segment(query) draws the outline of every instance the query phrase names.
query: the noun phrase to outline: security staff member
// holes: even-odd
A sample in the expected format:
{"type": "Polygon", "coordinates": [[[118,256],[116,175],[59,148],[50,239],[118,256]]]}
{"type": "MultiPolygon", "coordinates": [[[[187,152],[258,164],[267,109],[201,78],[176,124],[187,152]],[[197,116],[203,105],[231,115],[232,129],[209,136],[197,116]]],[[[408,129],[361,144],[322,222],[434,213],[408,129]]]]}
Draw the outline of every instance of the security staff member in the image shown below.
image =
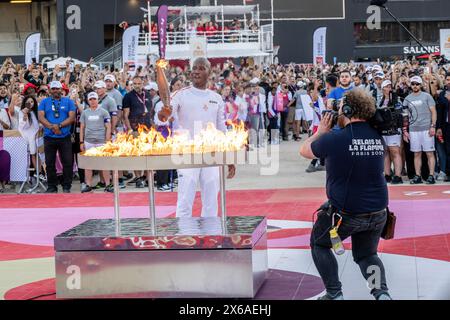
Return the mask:
{"type": "MultiPolygon", "coordinates": [[[[226,131],[224,112],[224,106],[222,98],[219,94],[207,89],[207,83],[211,70],[211,66],[208,60],[204,58],[197,58],[193,64],[191,75],[191,80],[193,85],[182,89],[174,93],[171,99],[171,106],[164,106],[158,114],[159,120],[164,121],[164,114],[167,113],[174,117],[174,130],[188,130],[192,138],[209,123],[213,123],[218,130],[226,131]]],[[[218,193],[220,188],[219,179],[219,167],[209,167],[207,168],[183,169],[178,171],[178,197],[176,213],[176,217],[184,217],[192,215],[192,209],[198,182],[200,183],[202,202],[202,217],[218,215],[218,193]]],[[[235,168],[232,164],[229,168],[228,179],[234,178],[235,168]]]]}
{"type": "Polygon", "coordinates": [[[139,125],[144,125],[150,129],[153,123],[154,107],[151,100],[150,94],[143,89],[143,81],[141,77],[135,76],[133,79],[133,90],[125,95],[123,99],[122,105],[123,111],[124,123],[128,131],[133,130],[131,131],[137,132],[139,125]]]}
{"type": "Polygon", "coordinates": [[[62,96],[62,84],[58,81],[54,81],[50,83],[51,97],[42,100],[38,108],[38,117],[40,122],[44,127],[44,145],[48,186],[46,193],[57,193],[58,180],[56,170],[56,154],[59,153],[63,167],[63,193],[70,193],[71,189],[73,173],[73,158],[71,137],[70,128],[75,121],[75,116],[76,108],[72,100],[62,96]]]}
{"type": "Polygon", "coordinates": [[[327,177],[326,190],[329,201],[319,212],[311,234],[311,244],[313,260],[325,285],[327,292],[320,300],[343,300],[342,287],[338,274],[338,264],[331,250],[332,246],[330,232],[335,226],[342,241],[351,236],[354,261],[358,264],[364,277],[368,280],[373,275],[374,265],[379,285],[374,287],[371,292],[377,300],[391,300],[386,283],[385,272],[382,262],[377,255],[378,243],[387,219],[386,209],[388,202],[388,194],[386,182],[383,174],[384,164],[384,142],[380,134],[366,122],[374,115],[376,108],[374,99],[365,91],[359,88],[346,92],[340,104],[338,124],[343,130],[331,131],[333,116],[329,113],[325,114],[315,135],[311,137],[301,146],[300,153],[303,157],[310,159],[319,158],[325,158],[327,177]]]}

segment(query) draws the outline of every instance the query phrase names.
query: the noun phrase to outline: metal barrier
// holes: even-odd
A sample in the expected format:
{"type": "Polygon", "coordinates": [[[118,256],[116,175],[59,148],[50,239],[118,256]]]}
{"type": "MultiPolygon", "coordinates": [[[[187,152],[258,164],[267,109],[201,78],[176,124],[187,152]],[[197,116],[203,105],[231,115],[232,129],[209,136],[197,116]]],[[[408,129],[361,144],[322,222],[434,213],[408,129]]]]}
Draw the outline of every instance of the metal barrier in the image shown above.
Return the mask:
{"type": "MultiPolygon", "coordinates": [[[[191,36],[206,36],[207,42],[211,44],[218,43],[256,43],[260,42],[261,38],[261,34],[260,30],[256,31],[244,30],[235,31],[237,30],[228,30],[224,31],[217,31],[213,33],[204,32],[200,33],[194,33],[190,31],[186,32],[167,32],[167,44],[170,45],[185,44],[189,44],[191,36]]],[[[141,33],[138,42],[139,46],[149,46],[149,33],[141,33]]],[[[151,45],[158,45],[158,38],[156,33],[152,33],[151,38],[151,45]]]]}

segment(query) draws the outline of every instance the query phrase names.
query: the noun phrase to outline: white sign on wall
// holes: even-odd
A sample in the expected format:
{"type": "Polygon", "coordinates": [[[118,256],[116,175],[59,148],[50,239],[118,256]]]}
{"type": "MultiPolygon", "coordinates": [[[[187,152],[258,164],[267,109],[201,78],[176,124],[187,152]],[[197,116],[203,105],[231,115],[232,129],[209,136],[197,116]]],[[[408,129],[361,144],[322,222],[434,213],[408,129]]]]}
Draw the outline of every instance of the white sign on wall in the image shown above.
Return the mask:
{"type": "Polygon", "coordinates": [[[440,49],[441,55],[444,55],[446,59],[449,59],[450,57],[450,29],[441,29],[440,32],[440,49]]]}

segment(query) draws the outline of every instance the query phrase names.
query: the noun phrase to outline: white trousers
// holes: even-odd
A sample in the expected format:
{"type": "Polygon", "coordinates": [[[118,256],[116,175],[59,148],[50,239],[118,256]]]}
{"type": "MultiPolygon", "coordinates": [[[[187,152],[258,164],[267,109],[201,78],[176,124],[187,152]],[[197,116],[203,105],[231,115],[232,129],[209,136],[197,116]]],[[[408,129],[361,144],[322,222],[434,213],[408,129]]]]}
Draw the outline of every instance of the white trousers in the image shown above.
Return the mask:
{"type": "Polygon", "coordinates": [[[218,194],[220,190],[219,171],[219,167],[208,167],[206,168],[184,169],[178,169],[178,196],[176,213],[176,217],[191,217],[194,200],[198,184],[200,182],[202,205],[201,217],[214,217],[218,216],[218,194]]]}

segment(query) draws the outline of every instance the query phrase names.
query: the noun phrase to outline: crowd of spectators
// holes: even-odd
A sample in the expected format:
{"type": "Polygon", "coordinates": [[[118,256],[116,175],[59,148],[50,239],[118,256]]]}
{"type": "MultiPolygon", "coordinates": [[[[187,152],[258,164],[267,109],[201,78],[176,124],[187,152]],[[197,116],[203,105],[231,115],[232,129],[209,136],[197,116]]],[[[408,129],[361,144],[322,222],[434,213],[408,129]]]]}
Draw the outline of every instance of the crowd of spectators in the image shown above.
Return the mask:
{"type": "MultiPolygon", "coordinates": [[[[252,65],[244,63],[239,65],[230,60],[213,66],[208,88],[221,94],[224,102],[225,118],[229,121],[244,121],[250,130],[249,143],[250,150],[264,147],[268,144],[295,143],[316,130],[324,111],[333,108],[348,90],[363,88],[373,96],[378,108],[403,108],[406,120],[403,126],[385,136],[385,176],[387,181],[397,184],[408,178],[411,183],[433,183],[437,180],[447,181],[450,174],[450,102],[450,76],[447,72],[448,65],[441,63],[431,56],[428,61],[405,60],[359,64],[352,62],[329,65],[292,64],[252,65]]],[[[159,122],[154,113],[161,105],[153,66],[141,67],[132,72],[126,63],[122,70],[96,69],[90,65],[60,66],[48,71],[43,64],[35,63],[24,66],[7,58],[0,68],[0,130],[18,130],[29,145],[30,168],[36,168],[36,157],[40,159],[41,180],[47,181],[48,192],[58,192],[58,184],[62,184],[64,192],[71,192],[72,179],[80,179],[82,193],[98,189],[113,192],[109,171],[96,175],[78,168],[76,162],[78,153],[111,140],[120,132],[136,131],[140,124],[166,131],[169,124],[159,122]],[[39,136],[44,136],[44,153],[39,153],[39,136]]],[[[186,67],[173,66],[166,70],[172,93],[190,85],[190,69],[186,67]]],[[[148,180],[143,172],[120,172],[120,187],[145,187],[148,180]]],[[[158,191],[170,191],[176,187],[176,172],[168,171],[155,174],[158,191]]],[[[0,187],[3,192],[9,180],[5,163],[0,156],[0,187]]],[[[325,170],[323,159],[315,159],[305,170],[310,173],[325,170]]]]}

